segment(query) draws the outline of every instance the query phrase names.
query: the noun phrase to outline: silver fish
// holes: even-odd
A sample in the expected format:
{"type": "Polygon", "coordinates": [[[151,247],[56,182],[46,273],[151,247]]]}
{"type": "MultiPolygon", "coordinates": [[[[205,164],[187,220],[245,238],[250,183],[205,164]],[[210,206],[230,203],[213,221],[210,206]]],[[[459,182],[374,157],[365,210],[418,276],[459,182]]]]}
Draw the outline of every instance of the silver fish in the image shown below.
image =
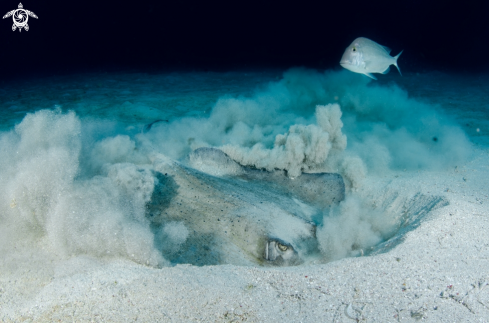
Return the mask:
{"type": "MultiPolygon", "coordinates": [[[[304,197],[308,194],[320,195],[323,190],[314,191],[311,187],[330,186],[337,189],[336,195],[330,203],[339,203],[344,197],[344,184],[341,176],[331,176],[323,174],[305,174],[292,180],[283,175],[253,170],[251,175],[247,176],[248,170],[244,169],[239,176],[213,176],[159,155],[154,161],[154,168],[159,182],[148,205],[148,216],[155,230],[169,222],[182,222],[188,229],[189,235],[186,241],[177,251],[167,252],[164,256],[174,263],[190,263],[196,265],[210,265],[230,263],[240,265],[288,266],[301,264],[319,255],[318,243],[315,236],[316,228],[313,217],[322,214],[320,204],[311,199],[309,204],[304,197]],[[302,186],[309,192],[302,195],[294,193],[302,186]],[[305,185],[308,179],[314,184],[308,189],[305,185]],[[285,183],[293,181],[298,183],[291,186],[285,183]],[[303,179],[296,181],[304,175],[312,175],[303,179]],[[266,180],[273,177],[280,178],[279,182],[275,179],[266,180]]],[[[219,149],[204,149],[193,153],[193,158],[208,164],[213,163],[239,169],[240,165],[232,165],[232,160],[219,149]]]]}
{"type": "Polygon", "coordinates": [[[402,51],[395,57],[390,56],[391,49],[381,45],[369,39],[363,37],[359,37],[353,41],[349,47],[347,47],[341,59],[340,64],[343,67],[353,72],[363,74],[375,80],[377,78],[370,73],[376,73],[387,74],[390,69],[390,65],[395,65],[402,77],[401,72],[397,63],[399,57],[403,51],[402,51]]]}

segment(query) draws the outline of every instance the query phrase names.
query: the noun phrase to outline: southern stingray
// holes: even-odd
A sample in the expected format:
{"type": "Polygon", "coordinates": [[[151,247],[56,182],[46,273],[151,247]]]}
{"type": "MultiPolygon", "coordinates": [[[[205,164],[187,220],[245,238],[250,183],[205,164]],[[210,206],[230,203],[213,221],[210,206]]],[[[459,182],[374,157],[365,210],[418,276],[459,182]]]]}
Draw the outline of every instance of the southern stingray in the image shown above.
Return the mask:
{"type": "Polygon", "coordinates": [[[164,248],[164,237],[161,241],[161,249],[165,257],[174,263],[188,263],[196,265],[224,264],[228,263],[246,265],[252,264],[284,266],[301,264],[319,255],[315,218],[326,208],[343,200],[345,195],[345,187],[342,177],[338,174],[325,173],[313,174],[304,174],[294,179],[288,178],[284,172],[279,170],[271,172],[244,167],[236,163],[220,150],[211,148],[200,148],[190,154],[188,165],[172,160],[160,155],[154,158],[154,168],[158,183],[148,206],[148,215],[156,233],[167,223],[183,223],[188,230],[188,236],[183,244],[176,249],[164,248]]]}

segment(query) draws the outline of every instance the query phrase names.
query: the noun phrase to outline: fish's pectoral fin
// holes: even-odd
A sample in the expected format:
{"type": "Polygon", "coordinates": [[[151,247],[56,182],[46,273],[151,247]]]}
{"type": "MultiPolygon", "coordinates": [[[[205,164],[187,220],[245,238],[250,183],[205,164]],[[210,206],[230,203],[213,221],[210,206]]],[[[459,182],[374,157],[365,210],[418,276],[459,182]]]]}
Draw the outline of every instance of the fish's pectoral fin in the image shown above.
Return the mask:
{"type": "Polygon", "coordinates": [[[371,66],[376,64],[377,62],[375,60],[371,59],[366,59],[364,62],[364,69],[369,71],[371,66]]]}
{"type": "Polygon", "coordinates": [[[389,73],[390,69],[390,66],[388,66],[386,70],[382,72],[382,74],[386,74],[389,73]]]}
{"type": "Polygon", "coordinates": [[[365,73],[363,74],[375,80],[377,80],[377,78],[370,73],[365,73]]]}

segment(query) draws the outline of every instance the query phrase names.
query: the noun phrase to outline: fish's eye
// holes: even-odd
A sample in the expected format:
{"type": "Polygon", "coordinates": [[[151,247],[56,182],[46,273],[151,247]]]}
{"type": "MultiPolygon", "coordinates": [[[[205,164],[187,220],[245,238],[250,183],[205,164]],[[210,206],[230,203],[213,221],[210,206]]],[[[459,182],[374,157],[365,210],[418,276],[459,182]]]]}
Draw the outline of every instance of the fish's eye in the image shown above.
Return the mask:
{"type": "Polygon", "coordinates": [[[280,243],[277,243],[278,248],[282,251],[284,252],[285,251],[289,248],[288,247],[280,243]]]}
{"type": "Polygon", "coordinates": [[[356,51],[356,48],[354,47],[353,46],[352,51],[356,51]]]}

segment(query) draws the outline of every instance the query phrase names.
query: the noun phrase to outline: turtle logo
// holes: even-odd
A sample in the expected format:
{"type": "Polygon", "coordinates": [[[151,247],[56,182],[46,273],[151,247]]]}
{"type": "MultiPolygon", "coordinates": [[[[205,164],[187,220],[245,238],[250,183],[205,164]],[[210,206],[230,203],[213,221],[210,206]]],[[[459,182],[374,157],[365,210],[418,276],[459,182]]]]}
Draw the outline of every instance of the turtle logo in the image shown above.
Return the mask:
{"type": "Polygon", "coordinates": [[[23,27],[27,32],[29,29],[29,27],[27,23],[28,19],[28,16],[30,16],[37,19],[38,17],[33,12],[23,9],[23,7],[22,3],[19,3],[18,8],[9,12],[3,16],[3,19],[13,16],[13,20],[14,24],[12,26],[12,30],[14,31],[18,28],[20,33],[22,29],[23,27]]]}

